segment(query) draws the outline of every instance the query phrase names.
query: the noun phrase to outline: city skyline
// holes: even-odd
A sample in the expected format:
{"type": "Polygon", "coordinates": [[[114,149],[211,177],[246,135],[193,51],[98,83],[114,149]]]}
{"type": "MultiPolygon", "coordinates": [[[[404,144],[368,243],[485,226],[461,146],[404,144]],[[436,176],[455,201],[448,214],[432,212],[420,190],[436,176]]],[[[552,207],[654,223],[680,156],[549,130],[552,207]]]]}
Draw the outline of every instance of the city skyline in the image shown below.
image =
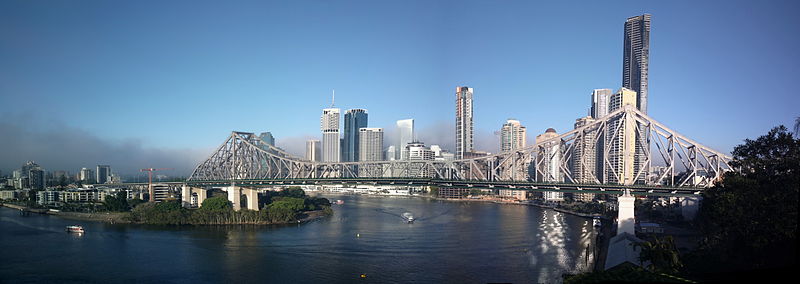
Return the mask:
{"type": "MultiPolygon", "coordinates": [[[[195,160],[182,166],[162,165],[190,170],[229,131],[273,132],[277,145],[302,156],[302,152],[285,145],[303,145],[308,138],[320,139],[313,120],[332,88],[339,89],[343,108],[360,107],[372,110],[370,127],[382,127],[389,131],[395,119],[410,117],[418,121],[418,140],[451,148],[452,86],[466,85],[475,88],[475,149],[495,152],[498,138],[491,134],[509,117],[516,117],[536,134],[551,126],[559,132],[570,130],[575,118],[585,115],[587,96],[594,88],[618,89],[624,20],[647,12],[653,16],[649,113],[667,124],[726,153],[735,144],[777,124],[789,124],[794,116],[790,108],[797,100],[788,89],[794,54],[786,52],[797,45],[796,39],[774,38],[764,30],[752,31],[735,22],[732,15],[752,11],[756,19],[785,13],[785,8],[738,3],[723,7],[733,14],[713,13],[718,7],[703,2],[693,13],[710,13],[721,19],[716,24],[698,25],[690,16],[686,23],[678,21],[678,12],[687,13],[680,7],[630,7],[590,19],[586,10],[578,10],[576,23],[557,28],[542,25],[548,18],[533,21],[514,14],[501,24],[511,24],[509,30],[496,35],[499,45],[480,43],[486,51],[509,49],[508,57],[497,57],[493,64],[485,55],[461,62],[453,60],[479,54],[469,46],[452,56],[430,57],[433,52],[452,49],[426,36],[407,43],[414,53],[401,53],[412,65],[404,65],[398,70],[437,69],[452,62],[466,71],[420,81],[427,73],[409,75],[378,68],[366,77],[384,85],[377,88],[340,74],[326,77],[313,72],[314,87],[298,88],[291,84],[277,84],[268,88],[256,82],[271,82],[275,71],[235,73],[248,88],[228,88],[237,78],[223,76],[199,85],[212,91],[199,92],[201,98],[185,106],[183,96],[203,74],[185,71],[186,63],[169,61],[171,84],[140,73],[138,77],[104,76],[92,61],[76,70],[71,83],[31,74],[24,68],[14,73],[15,82],[2,81],[0,91],[18,96],[2,95],[2,102],[15,108],[1,112],[4,130],[30,138],[17,141],[43,141],[46,137],[69,142],[66,150],[83,149],[84,140],[103,146],[94,148],[110,153],[128,149],[138,154],[111,158],[90,154],[82,160],[58,161],[36,155],[52,154],[55,150],[36,151],[48,143],[36,142],[38,147],[19,147],[20,151],[4,154],[1,170],[6,174],[26,160],[38,160],[48,169],[77,171],[81,168],[107,163],[122,171],[160,165],[176,159],[156,159],[160,156],[189,157],[195,160]],[[198,115],[211,104],[220,104],[217,93],[230,93],[242,107],[272,108],[272,115],[242,116],[235,119],[222,119],[231,105],[227,101],[218,106],[220,115],[198,115]],[[512,48],[508,41],[539,42],[530,37],[511,37],[522,30],[537,38],[559,37],[564,41],[555,46],[527,45],[528,50],[512,48]],[[715,44],[698,36],[707,34],[713,28],[716,43],[744,42],[711,55],[690,53],[715,44]],[[746,100],[764,84],[771,87],[765,100],[746,100]],[[758,113],[758,118],[723,117],[728,112],[758,113]],[[719,111],[707,113],[704,106],[730,99],[719,111]],[[115,83],[119,88],[103,83],[87,89],[88,77],[115,83]],[[546,53],[556,58],[578,56],[557,65],[543,58],[546,53]],[[542,66],[557,67],[549,73],[519,71],[542,66]],[[115,100],[101,105],[91,99],[102,93],[115,100]],[[731,68],[736,63],[748,63],[755,67],[767,64],[772,68],[731,68]],[[132,78],[143,79],[145,89],[124,89],[137,81],[132,78]],[[751,51],[758,47],[773,50],[774,57],[751,51]],[[146,105],[157,118],[138,117],[146,105]],[[45,103],[35,106],[20,98],[32,96],[45,103]],[[759,82],[758,86],[724,83],[745,81],[740,78],[759,82]],[[591,41],[593,46],[570,46],[570,41],[591,41]],[[135,100],[116,100],[130,92],[138,93],[135,100]],[[713,75],[694,82],[699,70],[713,75]],[[759,45],[767,37],[782,44],[759,45]],[[579,30],[574,39],[560,33],[579,30]],[[708,73],[712,63],[722,66],[708,73]],[[490,73],[511,70],[499,77],[490,73]],[[404,88],[386,88],[399,82],[404,88]],[[176,130],[187,139],[175,139],[176,130]],[[290,120],[269,120],[284,115],[290,120]],[[776,106],[769,101],[787,101],[776,106]],[[87,102],[73,107],[72,101],[87,102]],[[411,106],[424,101],[423,108],[411,106]],[[430,135],[443,132],[441,139],[430,135]],[[735,57],[738,52],[750,57],[735,57]],[[578,84],[563,84],[568,79],[578,84]],[[176,96],[152,96],[168,93],[176,96]],[[72,98],[66,103],[60,96],[72,98]],[[694,106],[683,102],[692,99],[694,106]],[[76,138],[74,132],[85,135],[76,138]]],[[[157,53],[140,53],[87,43],[77,43],[53,34],[61,28],[51,24],[53,14],[34,25],[20,16],[37,14],[44,8],[33,3],[6,2],[21,13],[2,18],[7,25],[42,33],[40,40],[22,38],[18,44],[0,46],[0,54],[9,67],[48,68],[48,63],[35,60],[29,56],[39,54],[71,64],[65,55],[82,56],[86,51],[129,52],[138,59],[154,59],[157,53]],[[43,43],[65,43],[69,48],[60,53],[44,47],[43,43]],[[23,52],[21,45],[39,48],[23,52]]],[[[97,37],[81,32],[98,23],[117,24],[132,20],[126,11],[107,11],[121,20],[100,17],[91,21],[74,19],[76,9],[66,9],[67,34],[102,42],[116,37],[101,30],[97,37]]],[[[514,3],[506,7],[489,9],[488,20],[519,7],[520,12],[538,8],[562,9],[566,7],[514,3]]],[[[368,19],[363,10],[348,11],[335,4],[330,16],[353,15],[354,22],[333,22],[334,26],[352,25],[368,19]]],[[[443,13],[434,6],[420,26],[472,30],[474,26],[446,24],[430,20],[443,13]]],[[[340,31],[331,34],[344,36],[342,43],[329,43],[338,51],[352,43],[353,36],[371,31],[364,26],[351,33],[340,31]]],[[[776,22],[760,21],[761,25],[796,28],[780,22],[798,20],[778,16],[776,22]]],[[[246,53],[261,63],[275,56],[246,49],[246,53]]],[[[486,40],[495,30],[491,26],[469,33],[486,40]]],[[[370,53],[360,56],[345,53],[344,57],[365,64],[364,59],[382,55],[370,53]]],[[[389,24],[388,29],[400,33],[404,38],[412,35],[406,27],[389,24]]],[[[395,42],[378,34],[369,38],[383,45],[395,42]]],[[[327,29],[311,24],[301,27],[313,34],[327,29]]],[[[117,59],[113,63],[136,68],[146,67],[117,59]]],[[[346,66],[333,61],[326,61],[317,67],[346,66]]],[[[279,33],[286,42],[299,43],[293,36],[279,33]]],[[[609,11],[624,5],[611,4],[597,9],[609,11]]],[[[255,13],[245,18],[255,21],[267,21],[255,13]]],[[[486,7],[473,3],[461,9],[470,10],[486,7]]],[[[148,31],[156,26],[145,25],[130,29],[148,31]]],[[[221,60],[231,55],[223,52],[210,60],[221,60]]],[[[155,15],[158,22],[167,20],[163,11],[155,15]]],[[[207,12],[205,5],[188,22],[207,12]]],[[[232,61],[248,70],[260,65],[243,65],[236,60],[232,61]]],[[[408,6],[398,13],[415,14],[408,6]]],[[[166,32],[182,32],[178,26],[166,32]]],[[[53,76],[64,75],[56,68],[53,76]]],[[[160,39],[179,45],[185,43],[160,39]]],[[[376,66],[367,64],[365,71],[376,66]]],[[[188,39],[199,39],[190,33],[188,39]]],[[[390,132],[385,141],[392,141],[390,132]]]]}

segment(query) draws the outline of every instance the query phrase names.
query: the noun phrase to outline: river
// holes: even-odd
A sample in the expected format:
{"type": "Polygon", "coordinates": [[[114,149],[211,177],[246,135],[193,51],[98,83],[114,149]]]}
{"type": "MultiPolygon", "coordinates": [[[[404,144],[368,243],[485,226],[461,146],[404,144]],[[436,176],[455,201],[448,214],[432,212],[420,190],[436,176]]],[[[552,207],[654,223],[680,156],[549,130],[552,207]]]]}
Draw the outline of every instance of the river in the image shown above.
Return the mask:
{"type": "Polygon", "coordinates": [[[324,196],[333,200],[342,199],[346,203],[334,206],[334,216],[304,224],[283,226],[244,226],[174,227],[78,222],[45,215],[20,216],[16,210],[0,207],[0,282],[104,283],[115,282],[217,283],[349,283],[355,281],[367,283],[409,283],[560,282],[562,273],[587,271],[592,264],[595,233],[591,220],[537,207],[476,202],[456,202],[407,197],[341,196],[324,196]],[[82,224],[88,233],[80,235],[64,233],[65,225],[82,224]],[[412,213],[418,219],[412,224],[403,223],[402,214],[406,212],[412,213]]]}

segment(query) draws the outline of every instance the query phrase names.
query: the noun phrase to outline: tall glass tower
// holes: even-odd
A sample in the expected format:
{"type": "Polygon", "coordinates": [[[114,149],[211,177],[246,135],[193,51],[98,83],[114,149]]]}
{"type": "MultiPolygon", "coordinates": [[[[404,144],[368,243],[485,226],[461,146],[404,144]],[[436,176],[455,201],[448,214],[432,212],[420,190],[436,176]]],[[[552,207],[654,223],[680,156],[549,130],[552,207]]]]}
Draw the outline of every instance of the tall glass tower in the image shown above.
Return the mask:
{"type": "Polygon", "coordinates": [[[638,16],[628,18],[624,27],[623,81],[622,87],[635,91],[637,94],[637,109],[646,114],[647,114],[648,98],[648,77],[649,55],[649,46],[651,17],[650,13],[638,16]]]}
{"type": "Polygon", "coordinates": [[[347,162],[359,161],[359,128],[366,128],[368,124],[368,114],[366,109],[348,109],[344,116],[344,133],[342,149],[342,161],[347,162]]]}
{"type": "Polygon", "coordinates": [[[466,153],[473,151],[473,88],[465,87],[456,87],[456,159],[463,159],[466,153]]]}

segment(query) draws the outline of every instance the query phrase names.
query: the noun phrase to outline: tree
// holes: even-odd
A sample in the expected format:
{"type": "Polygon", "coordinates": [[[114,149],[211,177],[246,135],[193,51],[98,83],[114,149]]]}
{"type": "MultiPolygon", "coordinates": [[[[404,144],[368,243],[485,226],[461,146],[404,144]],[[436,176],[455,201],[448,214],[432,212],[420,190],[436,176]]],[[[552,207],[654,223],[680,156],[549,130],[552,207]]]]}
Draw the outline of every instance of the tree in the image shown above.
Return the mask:
{"type": "Polygon", "coordinates": [[[797,245],[798,190],[800,190],[800,139],[795,139],[784,126],[778,126],[756,140],[745,139],[745,144],[735,147],[730,165],[736,170],[725,174],[722,180],[703,193],[703,202],[698,215],[698,224],[704,235],[699,258],[702,265],[714,264],[722,270],[751,269],[797,265],[797,245]]]}
{"type": "Polygon", "coordinates": [[[673,239],[670,235],[663,238],[656,238],[652,241],[638,244],[641,249],[639,259],[642,263],[649,262],[646,268],[652,272],[672,274],[677,273],[683,265],[679,258],[679,254],[675,247],[673,239]]]}
{"type": "Polygon", "coordinates": [[[113,211],[120,212],[129,211],[130,207],[127,201],[127,192],[121,191],[116,193],[116,195],[110,195],[105,198],[104,204],[109,211],[113,211]]]}
{"type": "Polygon", "coordinates": [[[200,209],[208,211],[228,211],[232,210],[232,205],[230,201],[225,198],[221,197],[211,197],[213,198],[208,198],[203,201],[200,209]]]}

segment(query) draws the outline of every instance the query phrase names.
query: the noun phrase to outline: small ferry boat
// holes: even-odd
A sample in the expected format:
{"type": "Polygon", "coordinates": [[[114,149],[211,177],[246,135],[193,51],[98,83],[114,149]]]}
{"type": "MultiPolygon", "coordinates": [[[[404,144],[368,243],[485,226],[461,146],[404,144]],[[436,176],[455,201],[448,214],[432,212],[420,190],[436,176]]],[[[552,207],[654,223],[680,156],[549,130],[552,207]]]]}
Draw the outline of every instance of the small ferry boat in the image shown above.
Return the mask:
{"type": "Polygon", "coordinates": [[[409,214],[408,212],[403,214],[403,218],[404,218],[406,222],[410,224],[414,222],[414,217],[410,212],[409,214]]]}
{"type": "Polygon", "coordinates": [[[76,225],[72,225],[70,226],[66,226],[66,231],[72,233],[83,233],[85,232],[82,226],[76,225]]]}
{"type": "Polygon", "coordinates": [[[334,203],[337,205],[343,205],[344,203],[344,201],[342,200],[338,200],[334,203]]]}

